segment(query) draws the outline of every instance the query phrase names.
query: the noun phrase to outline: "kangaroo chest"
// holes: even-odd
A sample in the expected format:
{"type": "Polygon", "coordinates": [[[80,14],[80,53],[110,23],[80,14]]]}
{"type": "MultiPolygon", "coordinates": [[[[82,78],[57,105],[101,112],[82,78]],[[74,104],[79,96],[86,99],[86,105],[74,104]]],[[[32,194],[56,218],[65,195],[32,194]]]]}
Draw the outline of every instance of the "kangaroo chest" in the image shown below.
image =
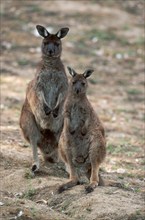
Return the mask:
{"type": "MultiPolygon", "coordinates": [[[[85,123],[89,116],[89,112],[88,110],[83,103],[74,103],[71,107],[70,116],[70,128],[73,132],[74,130],[73,134],[70,134],[69,137],[70,144],[73,157],[73,163],[76,164],[84,164],[87,160],[89,153],[89,148],[90,144],[89,141],[88,132],[86,135],[82,135],[82,128],[85,124],[85,123]]],[[[81,102],[81,100],[79,101],[81,102]]]]}
{"type": "Polygon", "coordinates": [[[45,98],[46,102],[47,102],[49,107],[53,109],[55,107],[58,97],[59,94],[64,92],[66,88],[66,86],[65,86],[67,82],[66,81],[66,77],[63,72],[59,71],[57,72],[53,71],[49,72],[50,71],[44,71],[39,78],[38,83],[39,88],[43,91],[45,98]]]}
{"type": "Polygon", "coordinates": [[[78,128],[82,126],[83,126],[83,125],[85,122],[87,118],[87,112],[83,106],[79,105],[76,103],[72,105],[70,115],[70,119],[71,127],[73,127],[77,129],[78,128]]]}

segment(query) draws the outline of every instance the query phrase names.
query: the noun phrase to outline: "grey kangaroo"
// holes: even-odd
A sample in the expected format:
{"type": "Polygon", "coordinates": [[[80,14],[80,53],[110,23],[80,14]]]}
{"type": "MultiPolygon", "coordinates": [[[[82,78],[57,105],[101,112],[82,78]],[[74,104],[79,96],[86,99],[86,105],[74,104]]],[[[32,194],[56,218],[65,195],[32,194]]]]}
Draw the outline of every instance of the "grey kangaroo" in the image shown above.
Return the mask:
{"type": "Polygon", "coordinates": [[[63,122],[64,120],[62,114],[63,105],[67,94],[68,88],[68,82],[64,67],[61,58],[62,46],[61,39],[67,35],[69,28],[62,28],[55,34],[50,34],[45,27],[38,25],[36,27],[38,32],[43,38],[41,49],[42,51],[42,59],[38,67],[37,73],[32,81],[28,85],[26,92],[26,96],[25,101],[22,108],[20,119],[20,127],[22,131],[24,138],[29,142],[32,147],[33,155],[33,159],[32,172],[39,170],[38,147],[41,151],[45,160],[51,162],[57,162],[58,147],[58,143],[63,127],[63,122]]]}
{"type": "Polygon", "coordinates": [[[64,126],[63,131],[60,138],[59,147],[60,156],[64,163],[69,174],[69,181],[58,188],[58,194],[65,190],[79,184],[79,179],[77,171],[78,167],[84,167],[86,175],[90,181],[89,185],[86,186],[86,193],[92,192],[97,185],[101,185],[102,180],[99,174],[99,166],[103,161],[105,157],[106,153],[106,147],[105,134],[103,126],[100,120],[96,114],[87,98],[86,94],[87,86],[87,78],[92,74],[93,70],[91,69],[86,70],[83,74],[77,74],[72,68],[68,67],[69,72],[72,77],[70,83],[68,95],[65,103],[64,114],[64,126]]]}

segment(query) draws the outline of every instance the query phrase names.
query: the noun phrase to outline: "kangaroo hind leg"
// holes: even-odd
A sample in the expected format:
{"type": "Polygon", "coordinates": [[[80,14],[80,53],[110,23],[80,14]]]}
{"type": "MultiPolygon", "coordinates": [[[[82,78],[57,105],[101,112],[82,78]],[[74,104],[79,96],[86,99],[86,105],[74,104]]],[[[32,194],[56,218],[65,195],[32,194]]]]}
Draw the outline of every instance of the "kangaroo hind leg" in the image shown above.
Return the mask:
{"type": "Polygon", "coordinates": [[[33,158],[33,162],[32,169],[31,167],[32,172],[37,172],[35,171],[39,170],[39,166],[38,149],[38,144],[40,141],[40,137],[41,139],[40,133],[37,126],[34,116],[30,111],[26,111],[25,109],[22,109],[22,111],[20,119],[20,126],[25,139],[29,142],[32,148],[33,158]]]}
{"type": "Polygon", "coordinates": [[[58,193],[62,193],[64,191],[77,185],[80,183],[78,177],[77,173],[76,172],[74,167],[67,164],[66,166],[68,170],[67,170],[69,173],[69,181],[67,183],[63,184],[59,187],[57,191],[58,193]]]}

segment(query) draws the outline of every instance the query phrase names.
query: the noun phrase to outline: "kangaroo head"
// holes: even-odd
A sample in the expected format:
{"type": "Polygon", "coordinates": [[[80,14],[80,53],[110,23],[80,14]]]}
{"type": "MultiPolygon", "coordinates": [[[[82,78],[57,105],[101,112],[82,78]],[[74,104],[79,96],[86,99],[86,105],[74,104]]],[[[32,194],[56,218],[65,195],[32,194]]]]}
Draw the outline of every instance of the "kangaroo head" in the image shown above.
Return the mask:
{"type": "Polygon", "coordinates": [[[79,74],[75,72],[75,70],[69,67],[67,67],[69,72],[72,77],[71,81],[70,82],[70,87],[72,92],[77,95],[84,94],[86,93],[87,87],[88,85],[87,80],[86,78],[90,76],[94,71],[93,69],[87,69],[83,74],[79,74]]]}
{"type": "Polygon", "coordinates": [[[41,45],[42,50],[42,54],[48,57],[59,57],[61,55],[62,47],[61,38],[62,38],[66,36],[69,30],[69,28],[62,28],[55,34],[50,34],[45,27],[44,27],[40,25],[36,25],[36,28],[40,36],[41,35],[43,37],[42,46],[41,45]]]}

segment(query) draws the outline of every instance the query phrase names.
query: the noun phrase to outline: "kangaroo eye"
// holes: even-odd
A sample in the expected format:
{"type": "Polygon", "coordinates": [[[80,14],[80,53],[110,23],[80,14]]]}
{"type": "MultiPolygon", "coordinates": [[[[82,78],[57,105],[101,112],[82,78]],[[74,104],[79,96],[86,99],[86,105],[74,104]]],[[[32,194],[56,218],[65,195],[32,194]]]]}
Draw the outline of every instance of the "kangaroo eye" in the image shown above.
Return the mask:
{"type": "Polygon", "coordinates": [[[58,46],[61,44],[58,42],[56,42],[55,45],[58,46]]]}
{"type": "Polygon", "coordinates": [[[75,81],[73,81],[72,83],[74,86],[75,82],[75,81]]]}
{"type": "Polygon", "coordinates": [[[85,83],[84,82],[81,83],[84,87],[85,83]]]}
{"type": "Polygon", "coordinates": [[[46,44],[47,46],[48,42],[43,42],[45,46],[46,44]]]}

